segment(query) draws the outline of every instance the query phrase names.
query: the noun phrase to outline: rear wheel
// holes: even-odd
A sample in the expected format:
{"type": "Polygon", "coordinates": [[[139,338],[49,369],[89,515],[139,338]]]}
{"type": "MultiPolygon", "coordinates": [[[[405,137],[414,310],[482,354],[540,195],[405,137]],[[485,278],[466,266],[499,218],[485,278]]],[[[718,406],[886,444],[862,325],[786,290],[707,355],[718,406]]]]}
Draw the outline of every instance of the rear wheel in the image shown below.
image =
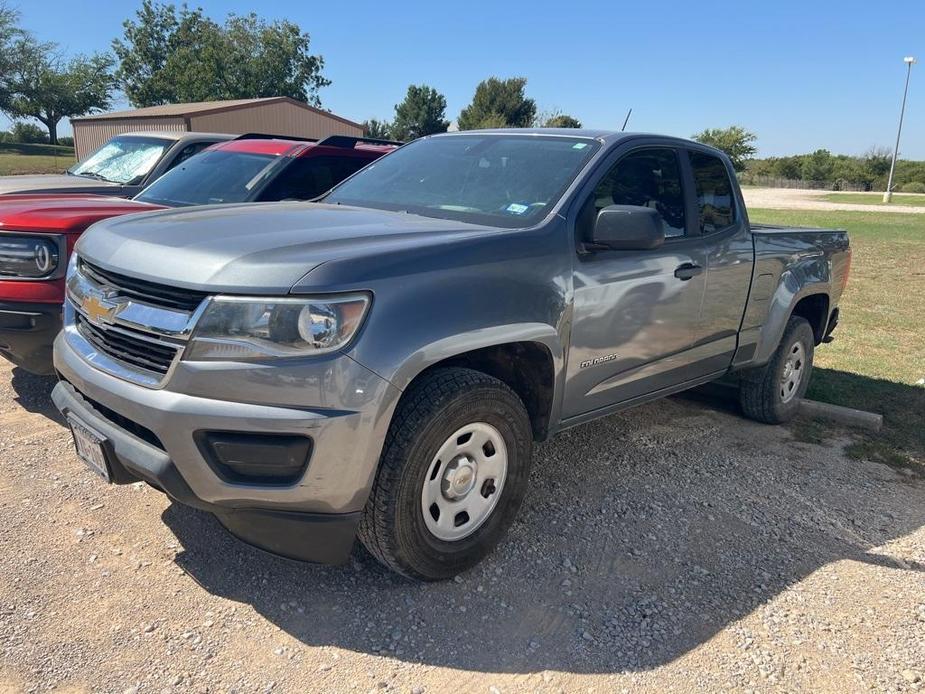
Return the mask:
{"type": "Polygon", "coordinates": [[[790,420],[795,416],[808,386],[813,364],[815,338],[812,328],[806,319],[794,315],[789,320],[780,343],[771,360],[763,367],[743,375],[740,385],[740,402],[743,411],[748,418],[770,424],[779,424],[790,420]]]}
{"type": "Polygon", "coordinates": [[[473,566],[495,546],[515,516],[526,492],[532,448],[532,429],[523,403],[506,384],[481,372],[460,368],[448,368],[432,371],[413,384],[401,400],[389,431],[376,480],[359,529],[359,537],[368,550],[382,563],[401,574],[421,580],[446,579],[473,566]]]}

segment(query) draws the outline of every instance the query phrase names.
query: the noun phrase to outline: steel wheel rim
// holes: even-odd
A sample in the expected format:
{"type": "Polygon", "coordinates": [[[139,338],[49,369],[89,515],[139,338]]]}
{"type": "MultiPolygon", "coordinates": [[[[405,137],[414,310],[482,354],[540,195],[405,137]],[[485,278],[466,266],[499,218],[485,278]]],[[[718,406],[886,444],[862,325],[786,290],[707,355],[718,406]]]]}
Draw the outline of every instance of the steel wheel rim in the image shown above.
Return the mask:
{"type": "Polygon", "coordinates": [[[421,507],[426,528],[435,538],[449,542],[462,540],[478,530],[491,515],[500,500],[507,474],[508,458],[507,446],[500,432],[492,425],[482,422],[466,424],[448,437],[438,450],[427,470],[421,493],[421,507]]]}
{"type": "Polygon", "coordinates": [[[798,341],[791,346],[785,361],[780,381],[779,394],[783,403],[788,403],[796,396],[803,378],[805,372],[806,360],[806,352],[802,342],[798,341]]]}

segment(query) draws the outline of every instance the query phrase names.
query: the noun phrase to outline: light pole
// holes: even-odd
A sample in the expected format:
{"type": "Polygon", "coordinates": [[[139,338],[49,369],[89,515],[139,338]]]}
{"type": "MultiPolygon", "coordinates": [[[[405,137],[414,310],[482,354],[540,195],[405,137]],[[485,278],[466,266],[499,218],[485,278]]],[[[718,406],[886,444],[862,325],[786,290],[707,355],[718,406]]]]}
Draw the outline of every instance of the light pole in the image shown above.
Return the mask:
{"type": "Polygon", "coordinates": [[[904,113],[912,65],[917,61],[913,56],[906,56],[903,61],[907,64],[907,71],[901,109],[898,131],[889,175],[887,188],[883,198],[883,203],[890,203],[892,196],[892,187],[900,140],[903,122],[904,113]]]}

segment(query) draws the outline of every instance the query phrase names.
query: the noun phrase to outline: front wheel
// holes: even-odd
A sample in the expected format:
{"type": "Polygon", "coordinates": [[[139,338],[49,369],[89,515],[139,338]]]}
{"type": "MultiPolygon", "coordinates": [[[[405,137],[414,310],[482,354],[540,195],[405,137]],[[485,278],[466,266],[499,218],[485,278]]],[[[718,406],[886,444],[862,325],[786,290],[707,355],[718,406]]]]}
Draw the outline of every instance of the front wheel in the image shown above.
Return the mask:
{"type": "Polygon", "coordinates": [[[367,549],[382,563],[401,574],[420,580],[447,579],[475,565],[494,547],[514,518],[526,492],[532,449],[532,431],[527,411],[518,396],[502,382],[484,373],[464,368],[443,368],[424,375],[408,389],[398,406],[383,449],[380,466],[359,530],[359,537],[367,549]]]}
{"type": "Polygon", "coordinates": [[[807,320],[797,315],[789,319],[779,346],[769,362],[763,367],[744,374],[740,384],[740,404],[745,415],[751,419],[770,424],[779,424],[790,420],[795,416],[808,386],[812,370],[815,340],[813,331],[807,320]]]}

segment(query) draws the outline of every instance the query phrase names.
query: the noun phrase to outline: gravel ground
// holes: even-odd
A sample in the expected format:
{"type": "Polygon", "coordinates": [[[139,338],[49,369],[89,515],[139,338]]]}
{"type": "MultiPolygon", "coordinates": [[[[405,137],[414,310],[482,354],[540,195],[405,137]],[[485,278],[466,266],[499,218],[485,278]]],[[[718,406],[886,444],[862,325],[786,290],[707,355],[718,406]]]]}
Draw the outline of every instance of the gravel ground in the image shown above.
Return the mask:
{"type": "MultiPolygon", "coordinates": [[[[925,207],[917,206],[895,205],[888,206],[865,204],[839,203],[829,202],[822,198],[832,191],[771,188],[742,188],[747,208],[762,208],[796,210],[818,210],[829,211],[838,210],[862,212],[881,212],[915,214],[925,214],[925,207]]],[[[893,194],[897,196],[902,194],[893,194]]]]}
{"type": "Polygon", "coordinates": [[[500,550],[471,572],[445,584],[420,586],[388,574],[360,549],[346,567],[306,566],[271,557],[232,539],[210,516],[174,505],[142,484],[107,488],[77,460],[47,398],[52,382],[0,367],[0,691],[206,692],[379,691],[423,692],[784,690],[833,691],[909,691],[925,689],[925,481],[884,466],[848,461],[836,443],[828,447],[797,442],[787,429],[757,425],[703,400],[676,397],[574,429],[539,447],[526,506],[500,550]]]}

